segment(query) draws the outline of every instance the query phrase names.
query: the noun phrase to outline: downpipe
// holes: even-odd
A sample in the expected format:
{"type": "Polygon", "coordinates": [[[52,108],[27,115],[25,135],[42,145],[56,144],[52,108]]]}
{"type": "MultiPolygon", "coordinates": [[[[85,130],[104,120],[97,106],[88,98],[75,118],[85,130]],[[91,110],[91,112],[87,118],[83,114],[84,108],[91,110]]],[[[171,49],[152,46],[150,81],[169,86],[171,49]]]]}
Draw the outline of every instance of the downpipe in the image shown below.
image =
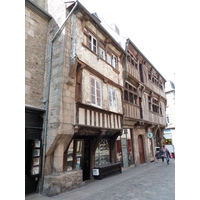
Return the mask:
{"type": "Polygon", "coordinates": [[[68,19],[71,15],[75,9],[77,7],[78,3],[77,1],[72,1],[76,3],[66,18],[62,25],[59,29],[55,34],[50,43],[49,63],[48,79],[47,92],[46,104],[45,121],[44,129],[43,140],[43,147],[42,164],[41,182],[40,187],[40,192],[41,194],[43,190],[44,176],[44,167],[45,161],[46,145],[47,127],[48,122],[48,118],[49,102],[50,84],[51,71],[52,63],[52,51],[53,43],[57,37],[62,31],[68,19]]]}

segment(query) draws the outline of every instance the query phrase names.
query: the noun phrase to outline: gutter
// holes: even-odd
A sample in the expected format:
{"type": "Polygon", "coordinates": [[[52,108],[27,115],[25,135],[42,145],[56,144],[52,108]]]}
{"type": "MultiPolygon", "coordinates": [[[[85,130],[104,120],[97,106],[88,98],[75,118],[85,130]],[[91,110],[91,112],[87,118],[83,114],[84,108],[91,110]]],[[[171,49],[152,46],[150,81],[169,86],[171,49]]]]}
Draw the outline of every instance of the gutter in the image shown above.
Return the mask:
{"type": "Polygon", "coordinates": [[[45,122],[43,138],[43,147],[42,164],[41,182],[40,188],[40,192],[43,191],[44,175],[44,166],[45,162],[46,144],[47,128],[48,120],[48,116],[49,102],[50,84],[51,71],[52,63],[52,51],[53,43],[57,37],[62,31],[68,19],[71,15],[77,6],[79,2],[75,1],[74,0],[75,4],[74,6],[66,18],[62,25],[59,29],[55,34],[53,38],[50,43],[49,63],[48,83],[47,88],[46,108],[45,118],[45,122]]]}

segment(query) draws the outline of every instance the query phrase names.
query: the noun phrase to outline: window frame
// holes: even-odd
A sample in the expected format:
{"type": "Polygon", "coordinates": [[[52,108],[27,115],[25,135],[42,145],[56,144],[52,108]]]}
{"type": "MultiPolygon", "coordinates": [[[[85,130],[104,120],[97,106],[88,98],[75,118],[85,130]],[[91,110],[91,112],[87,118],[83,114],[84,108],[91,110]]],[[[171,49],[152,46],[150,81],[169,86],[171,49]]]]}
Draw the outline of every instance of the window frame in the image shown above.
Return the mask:
{"type": "Polygon", "coordinates": [[[97,48],[98,46],[96,37],[95,37],[90,33],[89,32],[88,41],[88,45],[89,49],[95,53],[96,54],[97,54],[97,48]],[[96,51],[94,51],[94,41],[95,39],[96,43],[95,49],[96,51]],[[90,40],[90,36],[91,38],[91,43],[90,40]],[[90,46],[91,44],[91,48],[90,46]]]}
{"type": "Polygon", "coordinates": [[[112,111],[117,111],[117,99],[116,90],[113,88],[109,86],[108,87],[108,93],[109,99],[108,97],[109,101],[109,109],[112,111]],[[113,91],[115,95],[113,97],[113,91]],[[111,96],[111,100],[110,102],[110,98],[111,96]],[[115,101],[114,99],[115,97],[115,101]]]}
{"type": "Polygon", "coordinates": [[[101,47],[99,47],[99,57],[103,59],[104,60],[105,60],[106,54],[105,55],[105,50],[101,47]],[[103,58],[101,55],[101,50],[103,53],[103,58]]]}
{"type": "Polygon", "coordinates": [[[91,104],[101,108],[102,106],[102,91],[101,82],[93,77],[91,77],[90,80],[91,96],[91,104]],[[100,106],[98,103],[98,96],[100,100],[100,106]],[[92,84],[92,80],[94,80],[94,86],[92,84]],[[93,93],[93,88],[91,87],[94,87],[94,94],[93,93]],[[93,96],[94,96],[94,103],[93,100],[92,95],[93,96]],[[97,88],[98,84],[99,82],[99,88],[97,88]],[[99,97],[98,94],[98,89],[99,91],[99,97]]]}
{"type": "Polygon", "coordinates": [[[117,68],[117,56],[115,56],[112,52],[111,57],[111,64],[116,70],[117,68]]]}

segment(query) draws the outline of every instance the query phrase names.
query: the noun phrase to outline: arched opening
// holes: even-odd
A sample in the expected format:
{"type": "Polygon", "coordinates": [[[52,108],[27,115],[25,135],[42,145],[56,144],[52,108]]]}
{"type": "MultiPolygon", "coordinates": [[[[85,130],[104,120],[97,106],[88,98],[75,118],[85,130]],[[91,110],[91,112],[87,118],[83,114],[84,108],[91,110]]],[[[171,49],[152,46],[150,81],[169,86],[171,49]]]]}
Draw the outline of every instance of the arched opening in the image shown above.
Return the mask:
{"type": "Polygon", "coordinates": [[[140,163],[141,164],[145,163],[144,152],[144,150],[143,139],[141,135],[139,135],[138,138],[139,151],[140,163]]]}

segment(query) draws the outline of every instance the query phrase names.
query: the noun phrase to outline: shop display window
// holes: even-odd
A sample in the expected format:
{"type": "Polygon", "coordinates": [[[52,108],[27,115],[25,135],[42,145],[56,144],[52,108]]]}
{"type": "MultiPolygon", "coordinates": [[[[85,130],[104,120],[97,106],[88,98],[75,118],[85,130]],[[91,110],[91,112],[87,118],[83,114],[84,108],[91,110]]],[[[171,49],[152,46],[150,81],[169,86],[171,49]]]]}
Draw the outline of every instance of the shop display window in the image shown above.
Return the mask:
{"type": "Polygon", "coordinates": [[[95,154],[95,165],[96,167],[102,165],[104,165],[110,163],[110,143],[109,145],[110,141],[105,139],[103,140],[101,140],[101,141],[96,149],[95,154]]]}
{"type": "Polygon", "coordinates": [[[70,145],[68,149],[67,158],[67,171],[71,171],[73,168],[73,154],[74,144],[74,140],[73,140],[70,145]]]}

